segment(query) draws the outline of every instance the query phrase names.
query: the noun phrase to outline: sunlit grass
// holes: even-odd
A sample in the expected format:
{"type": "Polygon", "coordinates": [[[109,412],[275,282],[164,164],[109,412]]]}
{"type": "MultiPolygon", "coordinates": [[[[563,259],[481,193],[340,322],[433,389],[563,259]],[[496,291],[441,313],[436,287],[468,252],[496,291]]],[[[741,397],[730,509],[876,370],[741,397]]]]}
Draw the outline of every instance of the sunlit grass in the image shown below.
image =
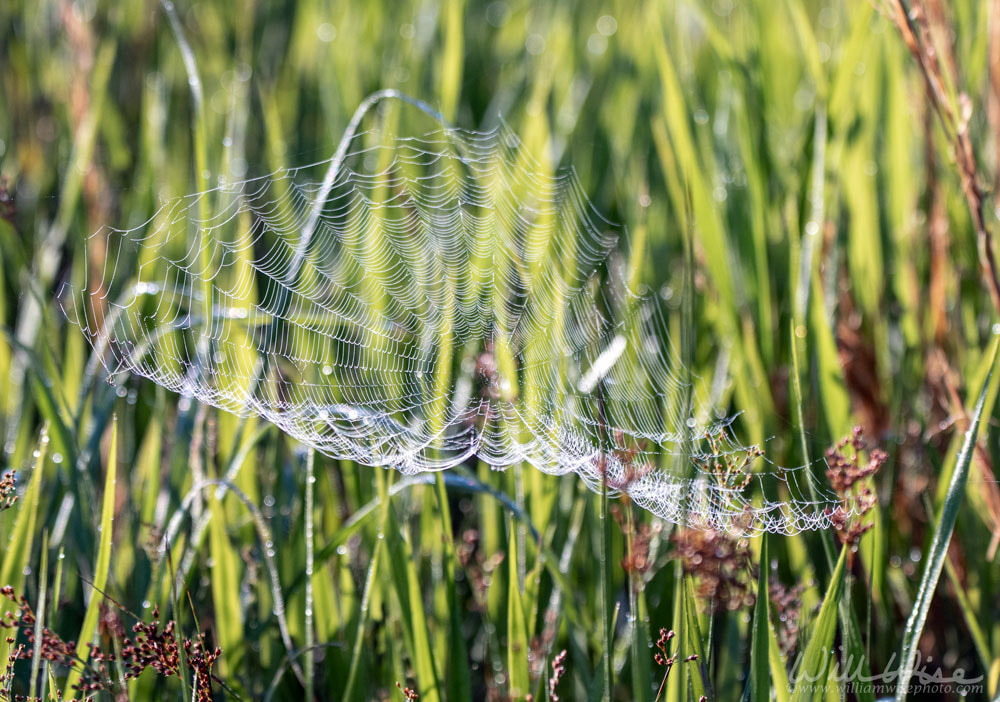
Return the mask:
{"type": "MultiPolygon", "coordinates": [[[[1000,666],[997,547],[1000,524],[992,307],[979,232],[953,145],[969,93],[968,142],[985,195],[983,228],[993,233],[998,121],[988,68],[1000,31],[987,3],[956,3],[926,25],[942,59],[942,99],[955,108],[954,125],[932,111],[921,72],[891,18],[863,0],[634,3],[322,3],[268,4],[178,3],[176,28],[161,4],[41,1],[0,4],[0,473],[16,470],[17,502],[0,501],[0,585],[11,585],[63,638],[121,655],[116,621],[128,635],[137,618],[176,621],[177,675],[144,673],[128,681],[121,662],[105,662],[108,685],[138,700],[192,694],[216,644],[214,698],[401,699],[405,687],[427,699],[548,698],[556,654],[567,651],[555,690],[560,699],[712,700],[751,699],[839,699],[839,693],[789,689],[797,670],[832,675],[831,647],[879,673],[906,649],[933,656],[947,675],[984,676],[974,699],[994,698],[1000,666]],[[787,657],[778,648],[786,627],[773,605],[721,607],[705,598],[701,576],[676,558],[675,529],[622,500],[603,501],[577,483],[528,470],[491,471],[485,466],[421,480],[314,456],[272,426],[207,409],[133,378],[109,386],[80,330],[66,323],[56,296],[65,281],[78,286],[105,258],[86,238],[105,224],[135,227],[167,198],[330,157],[354,109],[372,90],[396,87],[434,105],[459,127],[488,129],[501,118],[552,166],[572,164],[598,209],[628,226],[633,247],[627,274],[666,302],[679,354],[744,440],[762,445],[768,459],[789,467],[815,461],[856,425],[890,457],[873,481],[879,501],[855,553],[830,532],[778,537],[747,542],[741,582],[803,586],[796,644],[787,657]],[[661,628],[674,631],[678,661],[665,678],[653,644],[661,628]],[[207,646],[190,665],[183,646],[202,632],[207,646]],[[205,104],[196,109],[190,77],[196,68],[205,104]],[[970,428],[979,448],[960,452],[970,428]]],[[[70,691],[76,672],[36,657],[23,634],[12,647],[0,639],[0,675],[17,644],[26,645],[0,695],[70,691]]],[[[390,109],[373,116],[412,131],[427,130],[427,116],[390,109]]]]}

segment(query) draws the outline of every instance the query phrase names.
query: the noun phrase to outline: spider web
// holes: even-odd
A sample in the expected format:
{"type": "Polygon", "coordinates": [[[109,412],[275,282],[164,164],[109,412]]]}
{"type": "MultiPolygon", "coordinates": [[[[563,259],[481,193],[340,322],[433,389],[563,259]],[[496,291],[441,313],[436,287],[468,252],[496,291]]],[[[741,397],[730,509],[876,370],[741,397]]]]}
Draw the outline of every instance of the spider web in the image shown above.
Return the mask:
{"type": "Polygon", "coordinates": [[[103,228],[87,241],[105,254],[99,278],[61,295],[64,312],[85,333],[111,377],[129,372],[228,412],[261,417],[325,455],[409,474],[445,469],[477,458],[497,469],[525,463],[549,474],[575,473],[596,491],[606,484],[666,520],[745,534],[826,528],[839,497],[812,484],[809,468],[782,469],[735,439],[728,420],[712,424],[696,420],[694,386],[670,341],[667,318],[657,299],[630,291],[624,269],[630,254],[625,230],[596,213],[572,169],[554,171],[533,158],[507,126],[480,133],[445,126],[415,137],[359,128],[364,114],[384,97],[401,98],[444,123],[426,104],[389,91],[372,95],[357,111],[333,159],[171,200],[135,229],[103,228]],[[324,181],[309,181],[308,175],[324,167],[324,181]]]}

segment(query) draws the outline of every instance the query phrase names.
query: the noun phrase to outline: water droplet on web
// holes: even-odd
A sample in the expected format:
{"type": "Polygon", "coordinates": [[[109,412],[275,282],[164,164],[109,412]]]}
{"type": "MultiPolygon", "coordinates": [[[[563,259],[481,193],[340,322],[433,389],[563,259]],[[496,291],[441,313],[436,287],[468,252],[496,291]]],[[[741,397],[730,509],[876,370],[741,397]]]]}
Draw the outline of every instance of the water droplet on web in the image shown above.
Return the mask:
{"type": "Polygon", "coordinates": [[[327,23],[321,23],[317,29],[317,35],[320,40],[325,43],[332,42],[336,37],[337,33],[334,25],[327,23]]]}

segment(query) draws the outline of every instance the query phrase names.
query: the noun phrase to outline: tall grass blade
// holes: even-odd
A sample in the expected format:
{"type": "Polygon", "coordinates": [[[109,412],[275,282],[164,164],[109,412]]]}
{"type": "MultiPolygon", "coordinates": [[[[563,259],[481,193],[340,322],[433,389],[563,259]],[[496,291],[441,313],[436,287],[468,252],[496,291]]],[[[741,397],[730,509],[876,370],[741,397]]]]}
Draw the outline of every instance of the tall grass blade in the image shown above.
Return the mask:
{"type": "Polygon", "coordinates": [[[602,699],[606,702],[611,701],[614,676],[612,654],[613,635],[611,581],[611,518],[609,512],[609,505],[607,476],[605,475],[602,483],[599,520],[600,532],[600,571],[601,593],[602,629],[602,667],[604,683],[602,699]]]}
{"type": "Polygon", "coordinates": [[[309,449],[307,457],[306,469],[305,504],[304,508],[306,561],[305,568],[305,593],[304,622],[305,634],[304,671],[306,683],[306,702],[312,702],[315,698],[315,634],[313,624],[313,609],[314,605],[313,590],[314,556],[314,487],[315,479],[314,474],[315,450],[309,449]]]}
{"type": "Polygon", "coordinates": [[[448,641],[449,659],[447,673],[448,698],[452,700],[470,699],[472,695],[467,653],[462,625],[462,610],[458,598],[456,578],[456,559],[450,510],[444,476],[439,471],[435,476],[435,486],[438,505],[441,512],[441,526],[443,531],[444,557],[444,572],[449,620],[449,637],[448,641]]]}
{"type": "Polygon", "coordinates": [[[509,695],[511,699],[521,699],[530,692],[530,683],[528,665],[528,657],[529,651],[527,629],[521,589],[519,584],[516,522],[512,518],[509,538],[508,561],[509,565],[507,615],[507,663],[509,679],[509,695]]]}
{"type": "Polygon", "coordinates": [[[106,588],[110,563],[113,534],[113,525],[116,485],[118,442],[118,421],[116,416],[113,420],[111,430],[111,440],[107,463],[99,530],[99,544],[90,597],[78,639],[77,654],[80,662],[70,670],[64,690],[70,701],[75,697],[75,687],[82,678],[83,666],[87,664],[93,641],[101,605],[106,588]]]}
{"type": "Polygon", "coordinates": [[[29,690],[29,699],[35,699],[41,696],[35,694],[39,678],[40,665],[42,654],[43,632],[43,626],[46,610],[46,601],[48,570],[48,532],[44,531],[43,535],[41,559],[41,567],[39,573],[38,584],[37,607],[34,634],[35,639],[32,654],[29,690]]]}
{"type": "Polygon", "coordinates": [[[895,697],[898,702],[905,700],[914,668],[914,660],[932,599],[940,577],[957,518],[959,508],[963,500],[969,471],[983,417],[983,410],[988,396],[995,394],[997,389],[992,382],[1000,339],[995,339],[990,354],[990,369],[974,410],[951,480],[928,553],[925,568],[911,614],[907,621],[902,642],[899,677],[895,697]]]}
{"type": "Polygon", "coordinates": [[[827,677],[834,657],[832,649],[837,626],[838,608],[842,593],[846,560],[848,548],[841,549],[841,554],[834,571],[800,664],[795,671],[795,685],[792,696],[792,702],[804,702],[824,698],[827,690],[827,677]]]}
{"type": "Polygon", "coordinates": [[[228,679],[239,670],[243,655],[244,641],[243,613],[240,604],[240,560],[232,547],[227,529],[226,512],[222,497],[213,494],[208,497],[210,515],[209,526],[209,542],[211,558],[211,585],[213,605],[215,614],[215,628],[219,646],[227,653],[219,662],[220,674],[228,679]]]}
{"type": "Polygon", "coordinates": [[[766,702],[770,700],[769,655],[769,611],[768,580],[769,562],[767,548],[767,538],[766,534],[761,537],[758,583],[752,630],[751,647],[750,696],[751,702],[766,702]]]}
{"type": "MultiPolygon", "coordinates": [[[[47,450],[49,442],[47,428],[43,427],[39,437],[38,447],[33,470],[28,487],[23,497],[0,564],[0,586],[10,585],[17,591],[22,591],[25,577],[24,573],[30,562],[38,511],[40,493],[47,450]]],[[[6,641],[7,636],[2,636],[0,640],[0,661],[6,661],[11,647],[6,641]]]]}

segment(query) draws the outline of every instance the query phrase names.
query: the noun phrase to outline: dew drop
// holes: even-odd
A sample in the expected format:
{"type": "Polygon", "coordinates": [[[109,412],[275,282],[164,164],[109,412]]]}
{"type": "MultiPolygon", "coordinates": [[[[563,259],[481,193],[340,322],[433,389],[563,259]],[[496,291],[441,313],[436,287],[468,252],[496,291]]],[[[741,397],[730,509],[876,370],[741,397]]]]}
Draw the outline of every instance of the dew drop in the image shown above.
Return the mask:
{"type": "Polygon", "coordinates": [[[335,39],[337,34],[334,25],[327,23],[321,23],[317,29],[317,35],[320,40],[325,43],[329,43],[335,39]]]}

